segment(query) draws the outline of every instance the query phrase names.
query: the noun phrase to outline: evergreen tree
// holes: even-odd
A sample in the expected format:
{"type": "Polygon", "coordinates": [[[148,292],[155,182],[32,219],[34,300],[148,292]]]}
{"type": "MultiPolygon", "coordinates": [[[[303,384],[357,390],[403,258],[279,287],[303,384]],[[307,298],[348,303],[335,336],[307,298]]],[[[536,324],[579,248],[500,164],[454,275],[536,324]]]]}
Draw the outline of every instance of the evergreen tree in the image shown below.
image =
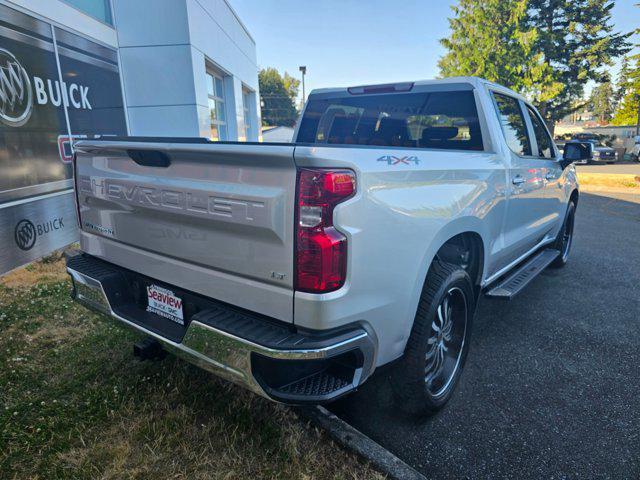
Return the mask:
{"type": "Polygon", "coordinates": [[[528,96],[538,107],[552,131],[554,123],[582,106],[579,101],[583,96],[586,83],[591,80],[601,83],[604,79],[602,67],[611,65],[612,59],[629,51],[627,39],[628,35],[613,32],[611,18],[612,0],[460,0],[459,5],[453,8],[455,16],[450,20],[451,36],[441,42],[448,51],[439,63],[442,75],[477,75],[505,85],[528,96]]]}
{"type": "MultiPolygon", "coordinates": [[[[266,68],[259,71],[259,85],[262,109],[261,110],[262,122],[264,126],[293,126],[297,119],[297,112],[294,101],[291,95],[293,91],[291,81],[288,85],[285,81],[289,74],[286,74],[284,79],[275,68],[266,68]]],[[[297,87],[294,87],[295,92],[297,95],[297,87]]]]}
{"type": "Polygon", "coordinates": [[[638,125],[640,122],[640,53],[631,57],[632,62],[635,66],[629,71],[627,80],[624,85],[624,90],[625,94],[620,103],[612,122],[615,125],[638,125]]]}
{"type": "MultiPolygon", "coordinates": [[[[640,130],[640,52],[629,57],[626,71],[620,75],[619,87],[621,99],[619,103],[618,108],[612,122],[615,125],[637,125],[640,130]],[[629,69],[629,64],[635,65],[629,69]]],[[[640,34],[640,28],[636,28],[635,33],[640,34]]],[[[623,61],[623,68],[626,66],[623,61]]],[[[635,5],[640,8],[640,4],[635,5]]],[[[640,43],[636,46],[640,47],[640,43]]]]}
{"type": "Polygon", "coordinates": [[[536,29],[539,33],[536,49],[543,53],[544,57],[554,68],[554,78],[565,86],[561,92],[547,101],[540,102],[538,107],[550,123],[554,123],[573,111],[575,100],[583,97],[585,84],[590,80],[602,82],[607,80],[607,73],[602,67],[611,66],[614,58],[626,53],[630,50],[628,40],[629,34],[614,32],[611,20],[611,12],[615,1],[605,0],[529,0],[530,11],[527,26],[536,29]]]}
{"type": "Polygon", "coordinates": [[[544,101],[558,94],[564,86],[553,80],[552,69],[541,53],[534,50],[539,36],[535,29],[526,27],[528,11],[528,0],[460,0],[458,5],[453,7],[454,17],[449,19],[451,36],[440,41],[449,52],[439,60],[439,65],[442,76],[479,76],[503,84],[528,95],[536,101],[544,101]]]}
{"type": "Polygon", "coordinates": [[[620,72],[619,72],[616,84],[616,89],[614,99],[617,108],[620,104],[623,99],[626,95],[627,86],[629,78],[630,68],[629,61],[629,57],[625,56],[622,60],[620,72]]]}
{"type": "Polygon", "coordinates": [[[607,79],[606,81],[593,88],[589,100],[589,107],[598,120],[603,123],[610,121],[615,111],[615,92],[611,81],[607,79]]]}

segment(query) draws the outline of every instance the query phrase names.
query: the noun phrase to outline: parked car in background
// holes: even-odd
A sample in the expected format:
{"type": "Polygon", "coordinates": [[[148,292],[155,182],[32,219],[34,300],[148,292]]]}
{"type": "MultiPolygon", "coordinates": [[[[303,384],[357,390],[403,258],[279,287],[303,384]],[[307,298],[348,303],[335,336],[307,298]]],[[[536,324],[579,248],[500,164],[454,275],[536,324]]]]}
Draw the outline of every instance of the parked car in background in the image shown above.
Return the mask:
{"type": "MultiPolygon", "coordinates": [[[[68,256],[67,265],[77,301],[152,337],[170,351],[272,400],[291,404],[324,403],[354,391],[381,366],[391,364],[388,373],[399,408],[416,415],[435,413],[450,399],[467,358],[476,306],[481,295],[509,300],[547,267],[563,268],[570,255],[579,194],[574,162],[590,156],[589,146],[570,141],[561,157],[539,113],[523,96],[497,84],[468,77],[439,80],[316,90],[310,94],[292,144],[210,142],[203,139],[111,138],[78,142],[74,166],[82,249],[68,256]]],[[[546,297],[531,300],[544,305],[546,297]]]]}
{"type": "Polygon", "coordinates": [[[601,163],[606,164],[615,163],[617,160],[617,155],[615,149],[607,146],[603,144],[598,140],[594,138],[584,139],[578,139],[574,138],[566,143],[574,142],[577,143],[588,143],[590,146],[590,154],[589,158],[581,160],[575,163],[587,164],[592,163],[601,163]]]}

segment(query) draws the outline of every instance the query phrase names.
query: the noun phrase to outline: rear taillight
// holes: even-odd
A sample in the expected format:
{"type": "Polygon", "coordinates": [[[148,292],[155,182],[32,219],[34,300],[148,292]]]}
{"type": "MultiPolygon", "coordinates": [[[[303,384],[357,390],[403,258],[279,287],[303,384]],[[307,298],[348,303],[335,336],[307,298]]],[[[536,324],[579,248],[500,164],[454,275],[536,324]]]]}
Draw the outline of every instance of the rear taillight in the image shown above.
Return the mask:
{"type": "Polygon", "coordinates": [[[333,226],[333,211],[335,206],[353,195],[355,191],[355,175],[352,171],[343,170],[300,169],[298,173],[296,233],[296,290],[314,293],[324,293],[336,290],[344,284],[346,275],[347,238],[333,226]]]}

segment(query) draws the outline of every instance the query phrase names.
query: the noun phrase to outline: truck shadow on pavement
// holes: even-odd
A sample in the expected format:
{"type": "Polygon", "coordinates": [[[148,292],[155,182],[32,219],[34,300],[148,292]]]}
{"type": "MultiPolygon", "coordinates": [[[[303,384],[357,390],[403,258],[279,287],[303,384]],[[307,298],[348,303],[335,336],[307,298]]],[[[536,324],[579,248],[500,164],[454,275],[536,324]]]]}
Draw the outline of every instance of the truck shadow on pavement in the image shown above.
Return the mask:
{"type": "Polygon", "coordinates": [[[482,299],[473,329],[471,350],[458,390],[444,412],[420,422],[406,417],[393,408],[392,395],[383,373],[364,386],[363,390],[330,406],[331,410],[412,466],[431,478],[602,478],[637,478],[640,474],[640,411],[638,405],[640,378],[638,374],[640,334],[640,197],[617,193],[615,197],[582,193],[578,207],[573,252],[568,264],[563,270],[547,270],[511,302],[482,299]]]}

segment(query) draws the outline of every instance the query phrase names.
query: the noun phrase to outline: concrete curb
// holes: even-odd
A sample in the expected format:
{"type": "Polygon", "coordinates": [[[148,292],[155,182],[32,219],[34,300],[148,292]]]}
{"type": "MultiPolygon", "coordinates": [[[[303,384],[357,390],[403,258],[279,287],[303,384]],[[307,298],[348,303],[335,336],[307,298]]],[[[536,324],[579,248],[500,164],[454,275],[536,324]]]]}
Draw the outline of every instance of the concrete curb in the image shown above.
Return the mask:
{"type": "Polygon", "coordinates": [[[309,421],[327,431],[335,441],[364,458],[382,473],[395,480],[426,480],[426,477],[421,474],[377,443],[323,407],[300,407],[295,409],[298,414],[309,421]]]}

